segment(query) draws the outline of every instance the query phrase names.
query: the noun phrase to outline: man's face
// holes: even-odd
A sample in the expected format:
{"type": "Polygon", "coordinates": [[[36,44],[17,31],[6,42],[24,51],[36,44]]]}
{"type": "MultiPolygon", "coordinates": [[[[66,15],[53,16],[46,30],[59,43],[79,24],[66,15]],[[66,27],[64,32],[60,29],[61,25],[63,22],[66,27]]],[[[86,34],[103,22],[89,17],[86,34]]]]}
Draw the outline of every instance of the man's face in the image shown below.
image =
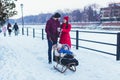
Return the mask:
{"type": "Polygon", "coordinates": [[[59,20],[61,18],[54,18],[54,20],[59,20]]]}

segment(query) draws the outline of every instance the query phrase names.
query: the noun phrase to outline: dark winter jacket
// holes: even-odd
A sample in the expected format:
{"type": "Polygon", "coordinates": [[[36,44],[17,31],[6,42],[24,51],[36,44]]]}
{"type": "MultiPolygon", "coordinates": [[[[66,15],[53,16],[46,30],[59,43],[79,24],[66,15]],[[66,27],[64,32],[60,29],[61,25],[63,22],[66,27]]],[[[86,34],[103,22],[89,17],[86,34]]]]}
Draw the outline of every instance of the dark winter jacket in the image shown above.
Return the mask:
{"type": "Polygon", "coordinates": [[[19,29],[17,24],[16,23],[13,27],[14,30],[17,31],[19,29]]]}
{"type": "Polygon", "coordinates": [[[12,27],[10,23],[8,23],[7,28],[8,30],[12,27]]]}
{"type": "Polygon", "coordinates": [[[47,39],[50,40],[51,39],[53,41],[57,41],[59,34],[59,32],[57,30],[58,27],[60,27],[60,22],[57,20],[53,20],[55,19],[51,18],[47,21],[45,30],[47,34],[47,39]]]}

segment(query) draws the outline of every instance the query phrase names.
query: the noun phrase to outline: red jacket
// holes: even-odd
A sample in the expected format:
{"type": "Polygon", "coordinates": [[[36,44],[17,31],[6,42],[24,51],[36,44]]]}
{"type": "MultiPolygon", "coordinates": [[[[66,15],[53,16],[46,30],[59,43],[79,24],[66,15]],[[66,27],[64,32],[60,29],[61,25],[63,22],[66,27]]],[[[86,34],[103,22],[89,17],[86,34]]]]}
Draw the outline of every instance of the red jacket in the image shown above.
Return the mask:
{"type": "Polygon", "coordinates": [[[66,28],[66,24],[64,23],[60,26],[62,26],[62,31],[60,37],[60,41],[58,41],[62,44],[68,44],[71,48],[71,44],[70,33],[69,33],[71,29],[71,24],[68,24],[68,28],[66,28]]]}

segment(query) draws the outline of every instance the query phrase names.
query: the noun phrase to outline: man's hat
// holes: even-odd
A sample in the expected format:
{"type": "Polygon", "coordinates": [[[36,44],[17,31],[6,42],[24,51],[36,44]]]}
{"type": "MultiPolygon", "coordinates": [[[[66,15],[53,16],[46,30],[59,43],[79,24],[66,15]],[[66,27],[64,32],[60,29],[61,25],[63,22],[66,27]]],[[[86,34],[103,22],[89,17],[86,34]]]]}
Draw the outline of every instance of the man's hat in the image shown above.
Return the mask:
{"type": "Polygon", "coordinates": [[[52,16],[55,18],[60,18],[62,16],[58,13],[56,13],[52,16]]]}

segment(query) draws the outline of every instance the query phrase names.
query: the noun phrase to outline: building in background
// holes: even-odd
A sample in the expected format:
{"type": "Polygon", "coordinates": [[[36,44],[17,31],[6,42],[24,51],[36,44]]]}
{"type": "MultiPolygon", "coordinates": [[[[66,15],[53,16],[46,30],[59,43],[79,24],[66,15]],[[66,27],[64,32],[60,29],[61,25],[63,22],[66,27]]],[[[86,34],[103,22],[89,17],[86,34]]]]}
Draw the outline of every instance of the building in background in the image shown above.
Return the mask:
{"type": "Polygon", "coordinates": [[[104,8],[101,8],[100,12],[101,16],[101,21],[120,21],[120,3],[113,3],[109,4],[109,6],[104,8]]]}

